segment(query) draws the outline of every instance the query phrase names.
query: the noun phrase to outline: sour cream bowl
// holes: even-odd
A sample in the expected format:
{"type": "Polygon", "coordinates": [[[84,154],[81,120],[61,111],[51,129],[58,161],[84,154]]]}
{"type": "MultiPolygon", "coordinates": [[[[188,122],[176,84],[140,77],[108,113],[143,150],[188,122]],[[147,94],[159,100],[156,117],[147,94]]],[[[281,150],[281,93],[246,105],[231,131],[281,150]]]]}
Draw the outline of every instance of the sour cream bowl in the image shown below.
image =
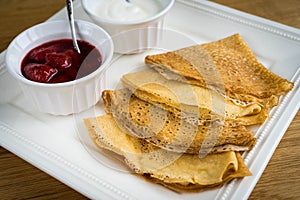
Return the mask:
{"type": "Polygon", "coordinates": [[[131,0],[128,2],[125,0],[82,0],[81,2],[85,11],[94,22],[108,32],[112,37],[114,45],[114,50],[116,53],[127,54],[139,53],[152,48],[157,47],[162,38],[164,20],[166,15],[173,5],[175,0],[131,0]]]}

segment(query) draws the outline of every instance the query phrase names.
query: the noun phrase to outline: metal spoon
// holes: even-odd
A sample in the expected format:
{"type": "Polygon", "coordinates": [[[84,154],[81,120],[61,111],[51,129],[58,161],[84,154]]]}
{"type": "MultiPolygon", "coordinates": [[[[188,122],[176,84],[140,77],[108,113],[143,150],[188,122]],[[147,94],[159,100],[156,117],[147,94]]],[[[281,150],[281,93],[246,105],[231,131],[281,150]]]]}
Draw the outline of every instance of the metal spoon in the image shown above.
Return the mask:
{"type": "Polygon", "coordinates": [[[71,28],[71,32],[73,43],[74,48],[80,55],[80,50],[77,42],[76,35],[75,27],[74,22],[73,7],[72,0],[66,0],[68,16],[70,27],[71,28]]]}

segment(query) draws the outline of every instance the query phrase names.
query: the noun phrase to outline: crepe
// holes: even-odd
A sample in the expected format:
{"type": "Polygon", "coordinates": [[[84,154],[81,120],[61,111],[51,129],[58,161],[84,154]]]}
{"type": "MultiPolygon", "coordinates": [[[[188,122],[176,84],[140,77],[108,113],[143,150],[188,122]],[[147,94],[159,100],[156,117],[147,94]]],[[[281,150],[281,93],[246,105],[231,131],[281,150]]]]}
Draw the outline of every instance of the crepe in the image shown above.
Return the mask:
{"type": "Polygon", "coordinates": [[[228,151],[246,151],[251,149],[257,141],[252,132],[248,131],[245,126],[240,126],[232,127],[230,123],[224,123],[217,121],[202,121],[201,124],[197,121],[188,117],[187,115],[185,119],[173,112],[167,111],[161,107],[153,105],[137,98],[127,89],[120,90],[105,90],[102,95],[105,106],[106,114],[112,114],[118,126],[126,132],[136,137],[141,138],[159,147],[170,151],[182,153],[199,154],[216,153],[228,151]]]}
{"type": "Polygon", "coordinates": [[[266,108],[270,108],[277,105],[278,97],[288,92],[293,88],[293,84],[285,79],[278,76],[267,69],[257,60],[255,56],[239,34],[236,34],[221,40],[205,44],[192,46],[170,52],[154,55],[148,55],[145,59],[145,63],[152,67],[168,79],[175,80],[213,89],[228,98],[234,103],[238,105],[248,105],[253,103],[259,103],[266,108]]]}
{"type": "Polygon", "coordinates": [[[235,178],[239,178],[251,175],[251,174],[238,153],[230,152],[208,155],[204,158],[200,158],[196,155],[182,154],[174,153],[160,149],[141,139],[128,135],[119,129],[111,115],[106,115],[95,118],[89,118],[84,120],[86,126],[91,138],[98,147],[106,149],[123,156],[126,164],[136,173],[142,175],[152,181],[163,185],[176,191],[196,191],[219,186],[235,178]]]}
{"type": "Polygon", "coordinates": [[[121,80],[124,87],[128,88],[139,98],[153,104],[161,104],[166,105],[166,109],[172,107],[182,112],[190,113],[199,116],[200,119],[208,120],[221,119],[227,119],[240,122],[245,125],[256,124],[262,123],[268,116],[268,110],[259,104],[253,103],[247,106],[239,106],[233,103],[215,91],[213,90],[176,81],[171,81],[166,79],[154,70],[146,70],[123,75],[121,80]]]}

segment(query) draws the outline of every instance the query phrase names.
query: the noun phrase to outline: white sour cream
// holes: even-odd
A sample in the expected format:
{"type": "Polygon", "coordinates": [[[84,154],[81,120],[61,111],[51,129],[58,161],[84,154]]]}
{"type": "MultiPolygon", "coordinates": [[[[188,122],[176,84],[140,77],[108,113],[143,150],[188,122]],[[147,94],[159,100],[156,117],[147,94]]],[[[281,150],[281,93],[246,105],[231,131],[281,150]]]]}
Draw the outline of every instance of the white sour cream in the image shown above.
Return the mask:
{"type": "Polygon", "coordinates": [[[121,21],[130,21],[141,20],[149,17],[154,15],[160,11],[161,7],[157,1],[153,0],[131,0],[129,4],[126,0],[100,0],[101,2],[97,8],[96,10],[96,14],[101,17],[112,20],[121,21]]]}

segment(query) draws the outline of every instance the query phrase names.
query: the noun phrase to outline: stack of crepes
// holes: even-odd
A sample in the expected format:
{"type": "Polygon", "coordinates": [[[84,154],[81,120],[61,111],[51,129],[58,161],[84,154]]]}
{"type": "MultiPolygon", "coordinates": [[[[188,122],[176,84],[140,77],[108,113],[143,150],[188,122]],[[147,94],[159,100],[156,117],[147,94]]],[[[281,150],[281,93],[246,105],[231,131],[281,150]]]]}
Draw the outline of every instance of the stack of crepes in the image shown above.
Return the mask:
{"type": "Polygon", "coordinates": [[[268,116],[269,110],[278,104],[279,97],[294,88],[292,83],[272,73],[259,62],[239,34],[235,34],[219,41],[193,46],[170,52],[154,55],[150,55],[145,58],[145,63],[149,66],[148,70],[141,71],[124,75],[121,80],[124,88],[117,90],[105,90],[102,95],[107,115],[85,119],[85,123],[91,137],[97,146],[111,151],[124,157],[125,162],[134,172],[142,175],[155,182],[177,191],[196,191],[219,186],[235,178],[240,178],[251,175],[242,158],[240,153],[252,149],[256,142],[254,134],[246,128],[250,125],[262,124],[268,116]]]}

